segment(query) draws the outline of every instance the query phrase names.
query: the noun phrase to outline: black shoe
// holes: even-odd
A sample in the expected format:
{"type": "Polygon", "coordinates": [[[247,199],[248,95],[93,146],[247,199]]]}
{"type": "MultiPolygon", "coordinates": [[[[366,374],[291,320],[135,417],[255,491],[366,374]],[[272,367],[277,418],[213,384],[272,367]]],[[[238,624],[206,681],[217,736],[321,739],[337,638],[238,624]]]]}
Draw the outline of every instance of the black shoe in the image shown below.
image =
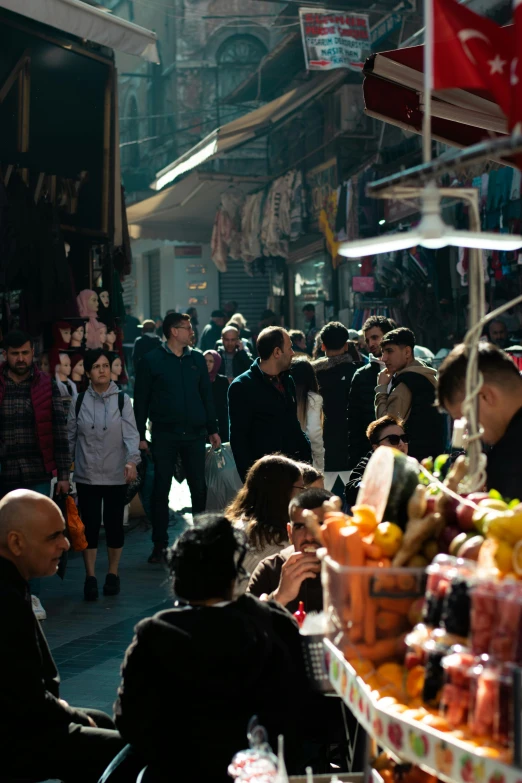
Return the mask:
{"type": "Polygon", "coordinates": [[[98,599],[99,592],[98,591],[98,586],[96,577],[91,576],[86,578],[84,586],[84,599],[87,601],[94,601],[98,599]]]}
{"type": "Polygon", "coordinates": [[[155,545],[152,552],[148,559],[148,563],[153,564],[161,564],[166,563],[166,548],[160,545],[155,545]]]}
{"type": "Polygon", "coordinates": [[[103,589],[103,594],[106,596],[113,596],[119,594],[120,590],[120,577],[112,573],[108,573],[106,577],[105,583],[103,589]]]}

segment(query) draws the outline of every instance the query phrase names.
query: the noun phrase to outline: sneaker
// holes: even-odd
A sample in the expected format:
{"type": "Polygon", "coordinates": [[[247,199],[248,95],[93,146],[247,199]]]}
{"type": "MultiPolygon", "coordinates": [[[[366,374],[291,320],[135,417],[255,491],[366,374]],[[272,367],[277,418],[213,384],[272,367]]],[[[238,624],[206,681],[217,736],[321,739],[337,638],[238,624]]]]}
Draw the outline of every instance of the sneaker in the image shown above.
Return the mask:
{"type": "Polygon", "coordinates": [[[106,577],[105,583],[103,587],[103,594],[106,596],[114,596],[120,593],[120,576],[110,573],[108,573],[106,577]]]}
{"type": "Polygon", "coordinates": [[[39,621],[46,620],[47,616],[46,612],[38,596],[32,595],[31,597],[32,607],[35,616],[39,621]]]}
{"type": "Polygon", "coordinates": [[[159,564],[166,563],[166,547],[155,545],[152,552],[148,559],[148,563],[153,564],[159,564]]]}
{"type": "Polygon", "coordinates": [[[84,600],[89,601],[97,601],[99,593],[98,590],[98,586],[96,577],[92,576],[86,578],[84,585],[84,600]]]}

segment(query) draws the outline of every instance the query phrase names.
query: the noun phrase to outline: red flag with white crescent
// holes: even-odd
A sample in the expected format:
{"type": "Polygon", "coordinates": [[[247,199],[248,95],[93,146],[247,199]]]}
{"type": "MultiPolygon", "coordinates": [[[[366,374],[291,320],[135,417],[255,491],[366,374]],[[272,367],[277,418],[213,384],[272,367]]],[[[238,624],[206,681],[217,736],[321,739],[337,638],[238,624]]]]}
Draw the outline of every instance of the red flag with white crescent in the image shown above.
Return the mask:
{"type": "MultiPolygon", "coordinates": [[[[493,21],[477,14],[454,0],[433,0],[433,8],[434,90],[452,89],[456,88],[487,91],[492,95],[506,116],[510,117],[511,97],[510,75],[512,66],[513,36],[512,27],[502,28],[493,21]]],[[[517,0],[520,7],[522,0],[517,0]]]]}
{"type": "MultiPolygon", "coordinates": [[[[511,105],[511,110],[509,116],[509,126],[511,131],[515,133],[522,133],[522,0],[513,0],[514,42],[514,55],[511,62],[510,69],[511,105]]],[[[518,166],[522,161],[522,157],[518,155],[518,166]]]]}

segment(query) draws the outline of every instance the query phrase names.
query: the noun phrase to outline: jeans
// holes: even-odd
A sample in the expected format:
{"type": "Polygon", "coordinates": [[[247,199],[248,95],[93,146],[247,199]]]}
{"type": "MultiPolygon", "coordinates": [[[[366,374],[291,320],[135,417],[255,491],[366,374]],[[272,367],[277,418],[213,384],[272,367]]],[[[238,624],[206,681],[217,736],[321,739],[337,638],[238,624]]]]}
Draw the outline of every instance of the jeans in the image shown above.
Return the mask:
{"type": "Polygon", "coordinates": [[[160,432],[156,427],[152,434],[152,452],[154,464],[154,487],[152,501],[152,540],[157,547],[164,547],[168,546],[169,498],[170,488],[178,454],[181,459],[191,494],[193,515],[203,512],[206,506],[205,457],[205,447],[206,441],[203,437],[188,441],[177,441],[173,439],[172,433],[160,432]]]}

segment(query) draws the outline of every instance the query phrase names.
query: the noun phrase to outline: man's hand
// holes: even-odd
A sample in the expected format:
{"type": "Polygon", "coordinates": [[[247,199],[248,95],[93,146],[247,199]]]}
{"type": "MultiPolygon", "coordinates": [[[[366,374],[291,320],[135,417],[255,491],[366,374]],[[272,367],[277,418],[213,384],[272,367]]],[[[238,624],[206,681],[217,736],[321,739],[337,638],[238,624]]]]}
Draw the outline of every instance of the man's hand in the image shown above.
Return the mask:
{"type": "Polygon", "coordinates": [[[383,369],[380,373],[378,377],[378,382],[377,380],[378,385],[386,386],[390,383],[392,376],[389,374],[387,369],[383,369]]]}
{"type": "Polygon", "coordinates": [[[219,449],[221,445],[221,440],[220,435],[216,433],[209,435],[209,439],[212,446],[215,450],[219,449]]]}
{"type": "Polygon", "coordinates": [[[68,481],[58,481],[56,487],[56,494],[58,495],[62,494],[64,495],[68,495],[70,488],[70,482],[68,481]]]}
{"type": "Polygon", "coordinates": [[[137,466],[133,463],[126,463],[124,470],[125,482],[128,484],[136,480],[137,476],[137,466]]]}
{"type": "Polygon", "coordinates": [[[316,555],[312,553],[306,553],[296,552],[289,557],[283,565],[279,585],[273,595],[273,599],[285,606],[293,600],[297,598],[299,591],[304,580],[317,577],[320,571],[320,563],[316,555]]]}
{"type": "Polygon", "coordinates": [[[149,454],[149,443],[147,440],[143,440],[139,442],[139,449],[140,451],[144,451],[149,454]]]}

